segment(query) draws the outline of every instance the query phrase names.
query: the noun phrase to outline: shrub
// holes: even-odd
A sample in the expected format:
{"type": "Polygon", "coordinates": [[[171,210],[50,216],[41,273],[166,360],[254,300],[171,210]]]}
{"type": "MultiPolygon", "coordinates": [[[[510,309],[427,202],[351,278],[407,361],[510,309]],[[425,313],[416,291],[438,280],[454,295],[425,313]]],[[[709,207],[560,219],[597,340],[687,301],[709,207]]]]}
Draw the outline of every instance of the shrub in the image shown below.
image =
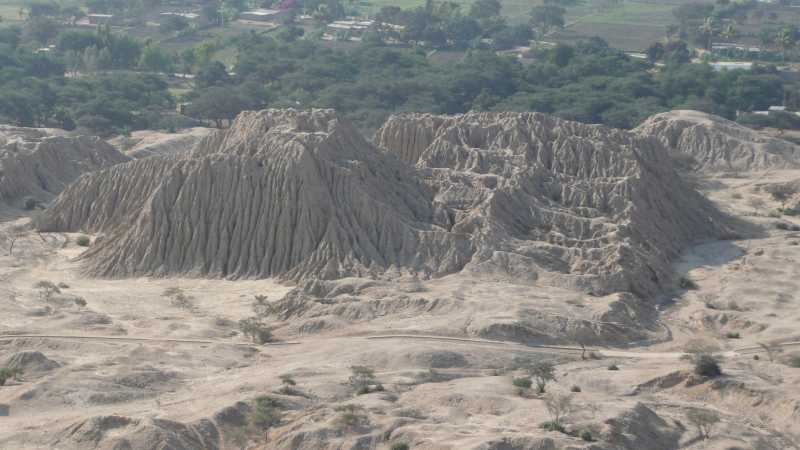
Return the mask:
{"type": "Polygon", "coordinates": [[[696,282],[690,279],[685,277],[681,277],[679,280],[679,285],[681,289],[690,290],[697,290],[699,287],[696,282]]]}
{"type": "Polygon", "coordinates": [[[549,422],[545,422],[540,425],[541,428],[547,431],[553,431],[557,432],[566,433],[566,432],[565,428],[561,425],[553,421],[547,421],[549,422]]]}
{"type": "Polygon", "coordinates": [[[87,303],[85,299],[81,297],[76,297],[74,300],[75,305],[79,306],[80,307],[86,307],[87,305],[87,303]]]}
{"type": "Polygon", "coordinates": [[[410,448],[410,446],[406,443],[396,443],[391,446],[391,450],[409,450],[410,448]]]}
{"type": "Polygon", "coordinates": [[[571,392],[575,393],[579,393],[583,391],[582,390],[580,387],[581,386],[573,385],[571,388],[571,392]]]}
{"type": "Polygon", "coordinates": [[[512,381],[513,385],[516,387],[524,389],[530,389],[532,386],[532,379],[528,377],[525,377],[521,378],[514,378],[512,381]]]}
{"type": "Polygon", "coordinates": [[[618,366],[617,365],[612,363],[612,364],[608,366],[608,370],[612,371],[616,371],[620,370],[618,366]]]}
{"type": "Polygon", "coordinates": [[[585,430],[580,433],[580,437],[583,441],[588,442],[592,442],[593,438],[592,434],[589,430],[585,430]]]}
{"type": "Polygon", "coordinates": [[[39,204],[37,200],[31,197],[26,197],[23,201],[23,209],[27,211],[31,211],[35,209],[39,204]]]}
{"type": "Polygon", "coordinates": [[[60,289],[54,282],[43,280],[38,282],[33,286],[39,291],[39,295],[41,299],[45,301],[49,301],[54,294],[61,293],[60,289]]]}
{"type": "Polygon", "coordinates": [[[90,245],[91,241],[89,237],[84,235],[77,237],[76,243],[78,246],[83,247],[87,247],[90,245]]]}
{"type": "Polygon", "coordinates": [[[800,368],[800,355],[792,355],[794,356],[790,357],[787,363],[788,366],[794,368],[800,368]]]}
{"type": "Polygon", "coordinates": [[[348,381],[358,395],[370,393],[370,386],[375,383],[376,380],[373,368],[362,366],[351,366],[351,375],[348,381]]]}
{"type": "Polygon", "coordinates": [[[351,404],[346,405],[340,406],[335,408],[335,410],[341,413],[336,419],[336,425],[340,428],[350,430],[365,425],[369,422],[362,406],[351,404]]]}
{"type": "Polygon", "coordinates": [[[694,372],[698,375],[709,377],[715,377],[720,376],[722,372],[718,362],[714,357],[708,354],[700,354],[695,357],[694,364],[694,372]]]}
{"type": "Polygon", "coordinates": [[[22,372],[18,369],[10,368],[2,368],[0,371],[0,386],[4,386],[7,380],[13,378],[18,379],[22,372]]]}
{"type": "Polygon", "coordinates": [[[726,335],[725,335],[727,339],[740,339],[740,337],[741,337],[739,332],[727,332],[726,335]]]}
{"type": "Polygon", "coordinates": [[[255,317],[239,320],[239,328],[243,335],[251,338],[254,343],[264,344],[273,340],[271,331],[259,318],[255,317]]]}
{"type": "Polygon", "coordinates": [[[289,386],[294,386],[297,384],[295,380],[289,375],[288,374],[284,374],[279,377],[282,383],[283,384],[289,386]]]}

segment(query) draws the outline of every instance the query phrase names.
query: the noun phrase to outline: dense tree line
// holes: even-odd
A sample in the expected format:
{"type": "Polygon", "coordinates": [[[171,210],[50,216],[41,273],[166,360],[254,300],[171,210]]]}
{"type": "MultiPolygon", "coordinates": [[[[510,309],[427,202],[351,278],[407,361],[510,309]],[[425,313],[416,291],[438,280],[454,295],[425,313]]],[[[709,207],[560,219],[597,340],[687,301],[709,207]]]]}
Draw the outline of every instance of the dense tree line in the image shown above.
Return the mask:
{"type": "MultiPolygon", "coordinates": [[[[36,53],[22,44],[21,30],[9,27],[0,29],[0,122],[28,126],[54,126],[71,129],[81,126],[97,133],[108,133],[153,126],[160,122],[162,113],[172,109],[174,102],[167,89],[167,83],[158,75],[131,73],[89,73],[71,77],[66,76],[67,66],[64,58],[46,53],[36,53]]],[[[63,36],[58,45],[64,46],[64,55],[80,50],[100,47],[107,55],[109,68],[126,68],[138,64],[141,48],[119,42],[129,42],[127,38],[101,34],[72,34],[63,36]]]]}
{"type": "Polygon", "coordinates": [[[562,45],[537,51],[532,63],[524,64],[517,59],[485,50],[469,50],[462,59],[451,61],[435,61],[420,50],[393,48],[367,43],[351,51],[332,50],[312,41],[302,40],[287,42],[261,36],[251,35],[241,39],[235,77],[218,70],[218,76],[199,82],[193,96],[193,113],[196,117],[216,122],[231,118],[240,110],[268,106],[334,107],[368,130],[374,130],[391,113],[405,111],[424,111],[440,113],[458,113],[474,110],[541,111],[588,123],[603,123],[614,127],[631,128],[651,114],[676,108],[698,109],[734,119],[737,111],[756,110],[783,103],[786,87],[774,67],[757,67],[751,71],[715,72],[708,64],[689,64],[686,44],[671,47],[667,67],[657,72],[650,62],[631,58],[599,39],[592,39],[573,46],[562,45]],[[214,107],[225,101],[224,111],[214,107]]]}

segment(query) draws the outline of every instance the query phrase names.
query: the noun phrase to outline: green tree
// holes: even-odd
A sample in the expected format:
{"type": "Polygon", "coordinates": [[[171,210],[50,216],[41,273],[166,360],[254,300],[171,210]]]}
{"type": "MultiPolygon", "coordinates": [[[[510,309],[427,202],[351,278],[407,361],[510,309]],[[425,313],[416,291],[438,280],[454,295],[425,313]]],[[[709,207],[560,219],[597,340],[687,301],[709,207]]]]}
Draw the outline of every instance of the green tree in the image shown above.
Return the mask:
{"type": "Polygon", "coordinates": [[[248,418],[251,428],[259,432],[263,432],[266,441],[269,429],[280,424],[283,415],[282,410],[282,405],[277,399],[267,396],[261,396],[256,399],[252,410],[248,418]]]}
{"type": "Polygon", "coordinates": [[[537,392],[541,394],[546,392],[546,384],[555,380],[555,369],[552,363],[544,361],[541,361],[534,364],[527,369],[530,376],[535,380],[537,388],[537,392]]]}
{"type": "Polygon", "coordinates": [[[566,11],[562,6],[544,4],[533,7],[530,12],[530,17],[531,25],[540,30],[542,35],[546,35],[554,29],[560,29],[564,27],[565,23],[564,15],[566,11]]]}
{"type": "Polygon", "coordinates": [[[499,16],[502,9],[502,5],[499,0],[476,0],[470,5],[469,15],[474,18],[479,19],[489,18],[499,16]]]}
{"type": "Polygon", "coordinates": [[[172,73],[174,69],[173,58],[158,46],[150,45],[143,50],[139,65],[143,69],[153,72],[166,73],[172,73]]]}

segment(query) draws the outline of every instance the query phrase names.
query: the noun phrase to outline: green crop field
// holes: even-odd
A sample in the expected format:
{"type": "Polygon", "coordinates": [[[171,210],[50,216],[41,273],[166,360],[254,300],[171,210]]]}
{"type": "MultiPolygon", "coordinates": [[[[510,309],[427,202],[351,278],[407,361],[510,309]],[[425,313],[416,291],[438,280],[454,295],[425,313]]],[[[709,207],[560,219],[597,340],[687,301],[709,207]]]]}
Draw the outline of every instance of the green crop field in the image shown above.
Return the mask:
{"type": "Polygon", "coordinates": [[[604,11],[598,11],[577,19],[583,23],[625,24],[658,26],[663,26],[669,24],[673,19],[672,11],[676,5],[657,3],[625,2],[618,7],[604,11]]]}
{"type": "Polygon", "coordinates": [[[20,10],[24,1],[20,0],[0,0],[0,17],[2,18],[2,22],[20,22],[20,10]]]}
{"type": "MultiPolygon", "coordinates": [[[[365,0],[358,2],[354,2],[353,6],[358,10],[365,14],[374,14],[384,6],[395,6],[406,9],[414,8],[425,4],[425,0],[365,0]]],[[[519,22],[527,20],[530,9],[535,5],[542,2],[539,0],[501,0],[503,7],[503,14],[508,17],[511,22],[519,22]]],[[[451,0],[455,3],[462,5],[463,11],[467,12],[473,0],[451,0]]]]}

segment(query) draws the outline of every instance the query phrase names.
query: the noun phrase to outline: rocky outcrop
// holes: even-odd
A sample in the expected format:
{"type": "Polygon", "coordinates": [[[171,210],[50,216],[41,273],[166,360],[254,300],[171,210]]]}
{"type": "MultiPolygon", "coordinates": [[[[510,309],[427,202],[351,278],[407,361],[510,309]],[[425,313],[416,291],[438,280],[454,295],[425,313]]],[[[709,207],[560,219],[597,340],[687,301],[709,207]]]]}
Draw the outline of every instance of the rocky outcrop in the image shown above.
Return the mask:
{"type": "Polygon", "coordinates": [[[691,158],[689,162],[696,170],[707,172],[763,170],[800,167],[800,146],[761,133],[720,117],[696,111],[678,110],[652,116],[634,130],[637,134],[654,137],[660,141],[673,153],[691,158]]]}
{"type": "Polygon", "coordinates": [[[209,420],[204,419],[192,424],[188,424],[162,419],[140,419],[114,415],[93,417],[77,423],[63,430],[53,443],[54,448],[74,448],[102,450],[142,450],[159,449],[184,450],[216,450],[220,448],[220,434],[215,424],[209,420]]]}
{"type": "Polygon", "coordinates": [[[676,176],[664,149],[658,142],[623,131],[571,122],[540,114],[492,113],[455,116],[408,115],[392,117],[377,134],[381,152],[331,110],[270,110],[242,113],[230,129],[209,135],[188,155],[147,158],[84,176],[65,191],[38,224],[41,230],[84,231],[104,234],[83,257],[89,274],[107,276],[188,274],[233,277],[331,278],[411,273],[427,278],[467,269],[476,273],[503,274],[599,292],[622,291],[651,292],[670,279],[669,260],[691,241],[721,235],[728,225],[708,203],[676,176]]]}
{"type": "Polygon", "coordinates": [[[395,266],[431,273],[449,273],[460,269],[470,257],[469,236],[448,231],[432,223],[431,193],[417,179],[413,171],[396,159],[379,152],[330,110],[272,110],[242,113],[230,129],[206,137],[190,155],[175,158],[151,157],[84,177],[69,188],[39,224],[42,229],[53,230],[81,229],[107,234],[85,256],[89,273],[102,276],[188,274],[235,277],[267,277],[279,275],[295,279],[307,277],[335,278],[347,275],[368,275],[395,266]]]}
{"type": "Polygon", "coordinates": [[[30,197],[40,202],[50,200],[82,174],[124,162],[130,159],[99,138],[87,136],[69,137],[56,130],[0,126],[0,202],[14,204],[20,203],[24,197],[30,197]]]}
{"type": "Polygon", "coordinates": [[[697,193],[678,178],[663,147],[654,140],[624,131],[572,122],[541,114],[499,113],[473,113],[451,117],[414,114],[394,116],[377,132],[377,144],[388,151],[417,166],[421,176],[434,192],[437,223],[453,232],[471,235],[474,255],[467,269],[479,272],[500,273],[603,293],[618,291],[651,292],[670,278],[669,260],[690,241],[718,235],[726,228],[725,220],[697,193]]]}
{"type": "Polygon", "coordinates": [[[25,375],[42,374],[61,367],[59,363],[50,359],[40,352],[36,351],[23,351],[15,354],[9,357],[3,366],[7,368],[19,370],[25,375]]]}
{"type": "Polygon", "coordinates": [[[685,430],[677,425],[665,420],[644,404],[638,403],[630,410],[624,412],[617,417],[608,420],[602,437],[604,442],[602,448],[625,450],[631,449],[674,450],[680,448],[680,439],[685,430]]]}

